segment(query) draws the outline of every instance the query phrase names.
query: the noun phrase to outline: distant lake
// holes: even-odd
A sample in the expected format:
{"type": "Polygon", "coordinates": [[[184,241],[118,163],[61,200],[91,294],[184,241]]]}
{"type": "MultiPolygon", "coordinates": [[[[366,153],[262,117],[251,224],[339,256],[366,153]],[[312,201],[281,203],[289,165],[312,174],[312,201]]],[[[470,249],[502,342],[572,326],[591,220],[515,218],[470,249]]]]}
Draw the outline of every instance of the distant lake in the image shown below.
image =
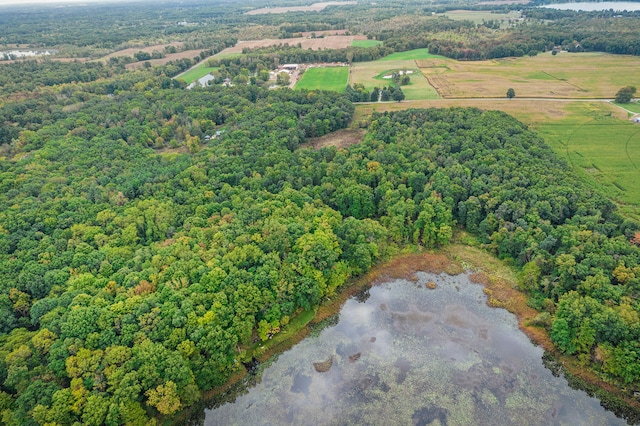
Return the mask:
{"type": "Polygon", "coordinates": [[[598,11],[609,10],[611,9],[615,11],[636,11],[640,10],[640,2],[619,2],[612,1],[608,2],[583,2],[567,3],[549,4],[540,7],[562,10],[585,11],[598,11]]]}
{"type": "Polygon", "coordinates": [[[515,316],[505,310],[488,307],[482,286],[471,282],[465,274],[456,276],[417,273],[417,281],[393,280],[374,286],[360,297],[348,300],[332,324],[302,341],[270,363],[256,378],[255,385],[205,413],[204,425],[429,425],[623,425],[627,423],[601,407],[599,400],[570,387],[563,376],[556,376],[542,364],[543,350],[533,344],[519,329],[515,316]]]}

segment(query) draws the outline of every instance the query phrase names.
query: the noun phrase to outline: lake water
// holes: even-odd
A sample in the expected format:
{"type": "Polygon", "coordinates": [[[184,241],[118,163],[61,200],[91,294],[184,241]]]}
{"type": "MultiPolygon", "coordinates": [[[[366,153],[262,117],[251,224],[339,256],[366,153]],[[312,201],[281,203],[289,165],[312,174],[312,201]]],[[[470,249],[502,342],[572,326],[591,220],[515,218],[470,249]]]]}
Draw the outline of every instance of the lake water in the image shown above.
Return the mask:
{"type": "Polygon", "coordinates": [[[549,4],[540,7],[562,10],[585,11],[589,12],[594,11],[612,10],[617,11],[636,11],[640,10],[640,3],[636,2],[616,2],[613,1],[609,2],[583,2],[567,3],[549,4]]]}
{"type": "Polygon", "coordinates": [[[362,297],[347,301],[334,324],[311,336],[281,355],[261,372],[255,385],[234,401],[205,412],[204,425],[450,425],[622,425],[627,423],[601,407],[598,400],[570,387],[562,376],[556,377],[542,363],[543,350],[533,345],[518,328],[516,318],[505,310],[487,307],[482,285],[471,283],[466,275],[453,276],[418,273],[418,281],[394,280],[373,287],[362,297]],[[427,283],[436,283],[436,289],[427,289],[427,283]]]}

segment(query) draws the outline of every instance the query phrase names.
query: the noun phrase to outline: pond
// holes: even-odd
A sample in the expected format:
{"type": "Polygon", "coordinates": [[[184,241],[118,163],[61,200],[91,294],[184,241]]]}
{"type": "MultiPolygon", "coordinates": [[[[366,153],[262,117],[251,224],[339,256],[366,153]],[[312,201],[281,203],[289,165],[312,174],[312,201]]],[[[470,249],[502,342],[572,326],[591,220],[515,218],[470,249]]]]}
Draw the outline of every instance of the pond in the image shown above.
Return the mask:
{"type": "Polygon", "coordinates": [[[624,2],[607,1],[603,2],[581,2],[567,3],[549,4],[540,7],[562,10],[584,11],[588,12],[595,11],[603,11],[607,10],[622,11],[636,11],[640,10],[640,3],[636,2],[624,2]]]}
{"type": "Polygon", "coordinates": [[[570,387],[562,376],[556,377],[542,363],[543,350],[535,345],[519,330],[515,316],[505,310],[488,307],[482,286],[471,282],[465,274],[456,276],[416,273],[417,280],[391,280],[372,287],[361,297],[348,300],[333,323],[280,355],[260,372],[255,385],[234,401],[205,412],[204,425],[328,425],[341,424],[428,425],[524,425],[578,424],[585,425],[627,424],[601,407],[598,400],[570,387]]]}

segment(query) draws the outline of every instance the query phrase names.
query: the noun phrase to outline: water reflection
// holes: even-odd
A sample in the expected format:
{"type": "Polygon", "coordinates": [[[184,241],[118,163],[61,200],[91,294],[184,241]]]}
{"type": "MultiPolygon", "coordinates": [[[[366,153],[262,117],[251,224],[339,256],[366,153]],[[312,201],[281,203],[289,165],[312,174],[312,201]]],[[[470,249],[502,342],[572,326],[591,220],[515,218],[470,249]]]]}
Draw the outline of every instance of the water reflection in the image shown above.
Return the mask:
{"type": "Polygon", "coordinates": [[[542,349],[534,346],[518,329],[515,317],[504,310],[487,307],[481,285],[471,284],[465,275],[454,276],[418,273],[418,282],[396,280],[371,288],[367,298],[350,299],[341,310],[339,321],[316,336],[308,338],[283,354],[263,372],[258,384],[232,402],[206,412],[205,425],[334,425],[357,424],[412,425],[503,425],[626,424],[601,407],[598,400],[569,387],[563,377],[555,377],[541,364],[542,349]],[[434,282],[436,289],[428,289],[426,283],[434,282]]]}
{"type": "Polygon", "coordinates": [[[547,4],[539,7],[548,8],[559,10],[566,10],[590,12],[595,11],[606,11],[610,10],[619,11],[636,11],[640,10],[640,4],[636,2],[622,1],[605,1],[601,2],[583,2],[563,3],[547,4]]]}

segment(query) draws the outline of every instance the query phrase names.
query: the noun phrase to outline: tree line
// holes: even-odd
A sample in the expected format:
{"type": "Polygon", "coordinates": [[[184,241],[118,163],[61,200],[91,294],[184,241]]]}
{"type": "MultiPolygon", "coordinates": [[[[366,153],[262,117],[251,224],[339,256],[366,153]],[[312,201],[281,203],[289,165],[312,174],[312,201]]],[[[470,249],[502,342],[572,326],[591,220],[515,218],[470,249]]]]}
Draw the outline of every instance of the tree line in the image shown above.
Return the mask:
{"type": "Polygon", "coordinates": [[[222,385],[239,368],[253,342],[278,332],[302,309],[311,309],[340,288],[351,277],[365,272],[378,260],[398,252],[406,243],[434,247],[447,244],[456,226],[464,226],[496,254],[522,267],[521,287],[531,295],[531,304],[544,312],[539,319],[562,350],[580,356],[588,365],[595,350],[599,357],[592,363],[602,374],[628,385],[637,384],[638,298],[639,248],[628,242],[639,226],[616,215],[614,204],[576,180],[537,135],[506,114],[472,109],[412,110],[374,115],[363,143],[344,149],[298,149],[303,141],[347,126],[354,108],[344,96],[330,93],[282,90],[270,91],[254,86],[185,90],[160,87],[160,78],[152,90],[142,83],[111,98],[97,97],[87,100],[80,110],[20,136],[7,153],[9,160],[0,164],[0,406],[5,424],[85,423],[90,424],[149,424],[151,416],[169,416],[199,400],[202,391],[222,385]]]}

